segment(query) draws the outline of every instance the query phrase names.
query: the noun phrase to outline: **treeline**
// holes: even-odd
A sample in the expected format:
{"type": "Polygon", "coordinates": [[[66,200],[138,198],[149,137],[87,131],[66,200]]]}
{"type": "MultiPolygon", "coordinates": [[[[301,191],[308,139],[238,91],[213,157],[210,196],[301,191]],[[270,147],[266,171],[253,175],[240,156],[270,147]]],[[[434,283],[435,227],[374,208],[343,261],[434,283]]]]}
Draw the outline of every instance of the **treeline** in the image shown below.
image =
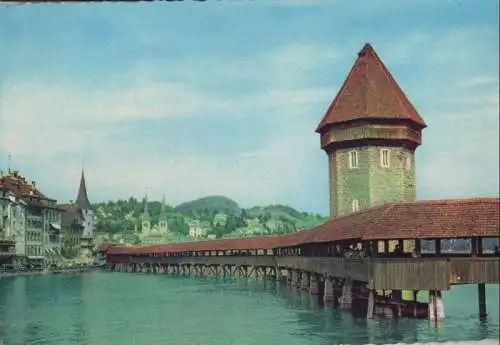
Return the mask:
{"type": "MultiPolygon", "coordinates": [[[[306,227],[314,226],[323,222],[326,218],[321,216],[298,211],[286,205],[275,205],[263,207],[255,207],[248,209],[240,208],[236,202],[223,196],[211,196],[184,203],[176,207],[165,206],[168,224],[170,232],[181,235],[189,235],[189,221],[197,222],[199,227],[208,228],[208,234],[214,234],[217,238],[229,235],[238,230],[250,226],[258,226],[266,233],[290,233],[306,227]]],[[[131,197],[127,200],[110,201],[93,205],[98,219],[96,230],[100,232],[112,233],[133,233],[136,229],[141,230],[141,215],[144,209],[144,202],[131,197]]],[[[149,216],[152,226],[158,224],[162,206],[158,201],[148,202],[149,216]]]]}

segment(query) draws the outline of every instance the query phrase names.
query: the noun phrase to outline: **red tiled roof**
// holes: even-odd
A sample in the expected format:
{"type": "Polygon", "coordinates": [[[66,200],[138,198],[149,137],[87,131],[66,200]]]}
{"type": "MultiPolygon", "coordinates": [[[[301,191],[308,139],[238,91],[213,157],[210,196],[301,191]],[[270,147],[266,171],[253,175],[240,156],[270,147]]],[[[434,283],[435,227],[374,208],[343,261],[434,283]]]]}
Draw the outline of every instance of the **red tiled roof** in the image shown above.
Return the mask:
{"type": "Polygon", "coordinates": [[[113,246],[113,244],[107,242],[103,242],[98,246],[97,251],[103,253],[107,252],[109,248],[113,246]]]}
{"type": "Polygon", "coordinates": [[[11,192],[16,196],[28,202],[28,204],[45,207],[56,208],[55,205],[50,205],[46,202],[47,200],[54,201],[54,200],[49,198],[42,193],[31,183],[24,177],[16,172],[14,173],[0,178],[0,186],[2,186],[11,192]]]}
{"type": "Polygon", "coordinates": [[[500,198],[472,198],[468,199],[421,201],[406,203],[401,203],[386,205],[380,215],[374,219],[363,235],[363,239],[387,239],[402,238],[447,238],[500,236],[500,198]]]}
{"type": "Polygon", "coordinates": [[[352,120],[369,119],[409,120],[423,128],[427,126],[390,73],[371,45],[367,43],[359,53],[358,57],[344,83],[315,131],[320,132],[328,125],[341,123],[352,120]]]}
{"type": "Polygon", "coordinates": [[[107,253],[128,255],[132,254],[171,253],[193,251],[209,251],[273,249],[278,248],[292,247],[308,243],[320,243],[347,240],[373,240],[396,239],[429,238],[454,238],[478,236],[483,237],[495,237],[500,236],[500,198],[473,198],[469,199],[437,200],[395,203],[378,206],[345,216],[332,219],[316,227],[287,235],[279,236],[264,236],[245,238],[212,240],[206,241],[177,243],[142,247],[110,247],[107,253]]]}

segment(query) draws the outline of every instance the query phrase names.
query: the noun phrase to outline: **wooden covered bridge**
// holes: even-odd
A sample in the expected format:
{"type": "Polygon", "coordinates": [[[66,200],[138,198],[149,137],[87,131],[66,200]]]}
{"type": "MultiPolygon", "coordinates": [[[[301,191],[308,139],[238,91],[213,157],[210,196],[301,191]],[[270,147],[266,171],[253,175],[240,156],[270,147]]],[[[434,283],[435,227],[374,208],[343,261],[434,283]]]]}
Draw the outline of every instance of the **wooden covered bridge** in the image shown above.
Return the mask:
{"type": "Polygon", "coordinates": [[[104,245],[100,249],[105,254],[108,267],[116,271],[161,273],[179,275],[242,277],[257,277],[279,281],[283,280],[292,287],[307,291],[312,295],[319,295],[325,302],[372,317],[376,314],[395,316],[429,317],[434,320],[445,318],[444,307],[441,298],[441,291],[451,289],[453,285],[466,284],[477,284],[480,316],[486,317],[485,284],[498,284],[500,280],[500,259],[498,249],[493,245],[499,241],[500,198],[476,198],[467,199],[406,202],[382,205],[330,220],[317,227],[287,235],[215,240],[140,247],[104,245]],[[445,244],[459,239],[464,243],[460,251],[444,250],[445,244]],[[429,291],[429,303],[417,302],[416,296],[419,291],[429,291]]]}

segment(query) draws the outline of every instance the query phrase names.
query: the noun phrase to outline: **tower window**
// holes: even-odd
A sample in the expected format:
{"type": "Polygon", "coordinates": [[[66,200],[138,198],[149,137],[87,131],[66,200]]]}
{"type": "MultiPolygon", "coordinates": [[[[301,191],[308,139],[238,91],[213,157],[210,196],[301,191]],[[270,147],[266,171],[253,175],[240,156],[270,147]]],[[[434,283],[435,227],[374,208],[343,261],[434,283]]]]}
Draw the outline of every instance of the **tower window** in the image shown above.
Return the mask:
{"type": "Polygon", "coordinates": [[[382,149],[380,152],[380,162],[381,166],[385,168],[389,168],[390,166],[390,150],[386,149],[382,149]]]}
{"type": "Polygon", "coordinates": [[[353,199],[352,202],[352,211],[355,212],[359,211],[359,203],[358,199],[353,199]]]}
{"type": "Polygon", "coordinates": [[[412,164],[412,156],[409,154],[408,153],[405,157],[405,169],[407,170],[411,170],[412,164]]]}
{"type": "Polygon", "coordinates": [[[358,152],[354,150],[349,152],[349,166],[352,170],[352,168],[357,168],[358,166],[358,152]]]}

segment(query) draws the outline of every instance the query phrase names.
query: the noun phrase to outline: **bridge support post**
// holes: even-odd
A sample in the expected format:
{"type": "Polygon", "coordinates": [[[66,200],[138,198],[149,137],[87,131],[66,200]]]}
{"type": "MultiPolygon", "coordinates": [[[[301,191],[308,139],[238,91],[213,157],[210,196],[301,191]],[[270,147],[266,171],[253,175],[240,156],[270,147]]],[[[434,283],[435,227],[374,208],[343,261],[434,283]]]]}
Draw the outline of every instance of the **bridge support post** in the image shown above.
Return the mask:
{"type": "Polygon", "coordinates": [[[368,293],[368,300],[367,317],[368,319],[372,319],[374,317],[375,301],[375,291],[371,289],[370,289],[368,293]]]}
{"type": "Polygon", "coordinates": [[[292,282],[291,286],[294,287],[294,288],[299,286],[300,282],[300,272],[296,270],[293,270],[292,273],[292,282]]]}
{"type": "Polygon", "coordinates": [[[429,309],[428,313],[430,322],[431,321],[436,321],[436,322],[445,318],[444,307],[441,296],[441,291],[436,290],[432,290],[430,291],[429,292],[429,309]]]}
{"type": "Polygon", "coordinates": [[[343,309],[350,309],[352,305],[352,280],[348,277],[344,282],[342,288],[342,295],[340,299],[340,308],[343,309]]]}
{"type": "Polygon", "coordinates": [[[486,298],[486,292],[485,285],[484,283],[480,283],[479,285],[478,283],[478,292],[479,312],[479,316],[482,320],[483,319],[487,317],[486,298]]]}
{"type": "Polygon", "coordinates": [[[330,277],[326,276],[325,275],[324,284],[324,293],[323,298],[325,305],[333,306],[334,304],[335,297],[334,286],[332,281],[330,277]]]}
{"type": "Polygon", "coordinates": [[[293,271],[290,269],[286,269],[287,274],[287,278],[286,282],[288,286],[292,286],[293,284],[293,280],[294,276],[293,275],[293,271]]]}
{"type": "Polygon", "coordinates": [[[318,295],[319,291],[318,282],[318,275],[314,273],[313,273],[311,274],[310,274],[309,293],[311,295],[318,295]]]}
{"type": "Polygon", "coordinates": [[[301,288],[303,291],[307,291],[309,290],[310,282],[310,274],[307,272],[302,272],[301,275],[301,288]]]}

